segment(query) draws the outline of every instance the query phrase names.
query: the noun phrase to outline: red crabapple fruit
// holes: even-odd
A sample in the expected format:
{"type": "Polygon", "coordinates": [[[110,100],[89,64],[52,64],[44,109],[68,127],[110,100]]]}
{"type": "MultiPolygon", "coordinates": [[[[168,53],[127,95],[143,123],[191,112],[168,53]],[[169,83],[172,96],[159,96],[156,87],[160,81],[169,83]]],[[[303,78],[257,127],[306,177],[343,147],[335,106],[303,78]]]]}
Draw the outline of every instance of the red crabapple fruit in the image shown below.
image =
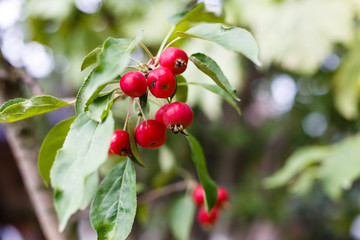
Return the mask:
{"type": "Polygon", "coordinates": [[[170,104],[166,104],[164,105],[160,108],[159,109],[156,113],[155,116],[155,120],[157,120],[161,122],[162,124],[163,122],[163,114],[165,110],[170,104]]]}
{"type": "Polygon", "coordinates": [[[182,134],[184,129],[185,129],[192,123],[193,119],[193,112],[191,108],[186,104],[182,102],[174,102],[169,105],[164,111],[163,116],[163,121],[164,125],[174,133],[182,132],[182,134]]]}
{"type": "Polygon", "coordinates": [[[164,144],[166,140],[166,129],[162,123],[156,120],[150,119],[151,120],[144,121],[139,124],[136,129],[135,133],[135,137],[136,141],[141,147],[154,149],[158,148],[164,144]]]}
{"type": "Polygon", "coordinates": [[[115,154],[121,156],[127,156],[131,154],[131,151],[129,137],[129,133],[123,130],[115,130],[113,133],[112,137],[109,151],[110,151],[115,154]]]}
{"type": "Polygon", "coordinates": [[[213,207],[210,211],[209,214],[206,210],[204,206],[203,206],[199,208],[197,215],[197,219],[199,223],[203,226],[209,226],[213,225],[216,220],[217,220],[218,214],[219,211],[217,207],[213,207]]]}
{"type": "Polygon", "coordinates": [[[175,77],[171,71],[167,68],[161,67],[151,70],[147,77],[147,82],[149,89],[152,94],[153,95],[158,98],[167,98],[172,96],[176,88],[176,81],[175,77]]]}
{"type": "Polygon", "coordinates": [[[186,53],[182,50],[174,47],[169,47],[162,52],[159,58],[159,62],[160,66],[165,67],[169,69],[174,73],[172,74],[180,74],[184,72],[186,70],[188,61],[188,57],[186,53]]]}
{"type": "MultiPolygon", "coordinates": [[[[199,183],[195,188],[193,192],[193,199],[195,203],[199,206],[205,205],[204,204],[204,197],[205,193],[203,188],[199,183]]],[[[217,199],[216,206],[221,207],[225,204],[224,203],[228,201],[229,199],[229,195],[226,189],[222,187],[218,186],[217,191],[217,195],[218,195],[217,199]]]]}
{"type": "Polygon", "coordinates": [[[217,191],[218,193],[217,206],[221,207],[225,202],[229,200],[229,195],[226,189],[222,187],[218,187],[217,191]]]}
{"type": "Polygon", "coordinates": [[[203,188],[199,183],[195,188],[192,195],[193,199],[196,204],[196,205],[201,206],[204,204],[204,190],[203,188]]]}
{"type": "Polygon", "coordinates": [[[134,97],[139,97],[145,94],[147,89],[147,81],[144,75],[139,72],[135,71],[131,71],[123,75],[120,81],[120,86],[122,90],[127,96],[134,97]]]}

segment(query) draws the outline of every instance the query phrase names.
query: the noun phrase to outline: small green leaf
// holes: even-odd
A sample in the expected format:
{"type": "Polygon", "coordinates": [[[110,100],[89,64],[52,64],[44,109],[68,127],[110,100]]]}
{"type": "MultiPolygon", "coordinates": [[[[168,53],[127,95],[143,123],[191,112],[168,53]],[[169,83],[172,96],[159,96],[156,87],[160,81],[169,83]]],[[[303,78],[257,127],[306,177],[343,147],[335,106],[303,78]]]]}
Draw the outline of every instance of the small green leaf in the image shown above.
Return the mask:
{"type": "Polygon", "coordinates": [[[127,160],[119,163],[105,178],[100,185],[96,193],[90,212],[90,217],[91,223],[98,235],[98,239],[115,240],[125,240],[130,233],[134,220],[136,212],[136,175],[134,167],[131,160],[127,159],[127,160]]]}
{"type": "Polygon", "coordinates": [[[106,118],[110,111],[113,104],[115,93],[116,95],[116,90],[113,91],[100,96],[93,101],[90,105],[89,107],[89,111],[86,112],[89,118],[95,121],[101,122],[102,121],[106,118]]]}
{"type": "Polygon", "coordinates": [[[50,131],[45,138],[40,149],[38,161],[38,165],[39,171],[46,185],[48,185],[50,178],[50,171],[52,167],[58,150],[62,147],[69,130],[70,130],[70,126],[74,121],[76,117],[73,117],[62,121],[55,125],[50,131]]]}
{"type": "Polygon", "coordinates": [[[206,74],[220,87],[229,94],[235,99],[239,101],[240,101],[238,97],[236,95],[236,90],[232,87],[230,83],[218,65],[214,60],[204,54],[200,53],[196,53],[191,55],[190,60],[195,64],[197,68],[206,74]]]}
{"type": "Polygon", "coordinates": [[[145,166],[142,161],[135,138],[135,124],[133,118],[130,117],[128,120],[128,124],[129,134],[130,143],[131,151],[132,153],[130,157],[131,159],[132,160],[141,166],[145,168],[145,166]]]}
{"type": "Polygon", "coordinates": [[[29,99],[25,99],[19,98],[10,100],[4,103],[0,108],[0,123],[12,122],[28,118],[48,112],[53,111],[62,107],[67,106],[73,104],[72,102],[66,102],[51,96],[43,95],[45,96],[35,96],[29,99]]]}
{"type": "Polygon", "coordinates": [[[130,59],[131,54],[139,43],[142,37],[142,33],[141,30],[135,39],[132,43],[129,39],[122,39],[108,38],[104,43],[102,52],[99,55],[99,64],[89,75],[81,87],[78,93],[75,106],[75,109],[78,115],[79,114],[86,111],[91,102],[95,100],[100,92],[107,84],[119,81],[114,79],[119,76],[125,69],[130,59]]]}
{"type": "Polygon", "coordinates": [[[98,56],[101,51],[102,51],[102,47],[100,46],[91,51],[84,59],[81,66],[81,71],[82,71],[88,67],[98,62],[98,56]]]}
{"type": "Polygon", "coordinates": [[[218,23],[208,23],[206,24],[201,24],[190,29],[185,32],[177,32],[178,36],[185,38],[188,37],[197,38],[211,41],[216,43],[228,49],[242,54],[260,67],[261,64],[258,58],[259,52],[257,43],[251,33],[244,29],[236,27],[225,27],[218,23]]]}
{"type": "Polygon", "coordinates": [[[50,175],[51,179],[51,183],[54,189],[54,203],[59,221],[59,228],[61,232],[65,227],[67,222],[71,215],[80,209],[85,209],[96,190],[97,186],[97,171],[100,166],[107,158],[112,134],[114,130],[114,120],[111,111],[105,121],[100,123],[92,120],[88,118],[86,113],[79,114],[71,126],[62,148],[58,150],[50,175]]]}
{"type": "Polygon", "coordinates": [[[201,184],[204,189],[205,195],[205,206],[208,212],[209,211],[210,211],[217,201],[217,187],[215,183],[211,178],[208,173],[206,163],[205,156],[202,148],[197,139],[192,136],[192,135],[188,133],[188,137],[187,137],[189,145],[190,145],[191,153],[191,157],[195,165],[199,178],[201,184]]]}
{"type": "Polygon", "coordinates": [[[205,4],[204,3],[200,3],[191,10],[175,14],[175,15],[171,16],[168,20],[172,25],[178,25],[187,22],[215,22],[219,23],[224,21],[223,17],[219,17],[217,16],[212,12],[207,12],[205,8],[205,4]]]}
{"type": "Polygon", "coordinates": [[[176,200],[174,204],[172,205],[170,213],[170,227],[172,231],[173,234],[177,240],[188,240],[189,238],[191,229],[194,219],[195,212],[196,208],[192,198],[191,195],[187,194],[186,195],[176,200]]]}
{"type": "Polygon", "coordinates": [[[186,79],[181,75],[176,75],[177,85],[174,95],[176,97],[176,101],[181,102],[186,102],[188,97],[188,86],[186,84],[186,79]]]}
{"type": "Polygon", "coordinates": [[[216,85],[211,84],[199,83],[193,82],[189,82],[188,84],[200,86],[220,96],[231,105],[235,108],[239,115],[241,115],[241,111],[237,104],[237,102],[224,90],[220,87],[216,85]]]}
{"type": "Polygon", "coordinates": [[[291,179],[293,179],[298,174],[305,170],[310,166],[312,166],[315,164],[319,164],[329,153],[329,147],[325,146],[313,146],[301,148],[294,152],[288,159],[284,167],[273,175],[268,177],[264,180],[264,186],[267,188],[273,188],[289,184],[291,179]]]}

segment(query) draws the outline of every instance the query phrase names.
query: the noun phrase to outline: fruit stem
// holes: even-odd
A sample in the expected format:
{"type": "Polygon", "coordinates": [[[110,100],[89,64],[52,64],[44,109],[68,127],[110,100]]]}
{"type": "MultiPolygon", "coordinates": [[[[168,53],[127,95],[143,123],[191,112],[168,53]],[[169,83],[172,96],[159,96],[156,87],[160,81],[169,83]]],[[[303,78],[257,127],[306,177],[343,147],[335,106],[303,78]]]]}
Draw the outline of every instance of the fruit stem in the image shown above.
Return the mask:
{"type": "Polygon", "coordinates": [[[169,43],[168,43],[164,49],[168,48],[169,47],[174,43],[179,40],[183,39],[185,37],[178,37],[176,38],[169,43]]]}
{"type": "Polygon", "coordinates": [[[127,114],[123,129],[125,132],[127,124],[130,114],[131,107],[133,103],[133,98],[131,98],[130,101],[127,114]]]}
{"type": "Polygon", "coordinates": [[[140,42],[139,43],[139,44],[146,52],[151,59],[153,63],[154,62],[154,58],[150,51],[149,50],[145,45],[140,42]]]}
{"type": "Polygon", "coordinates": [[[143,63],[136,59],[132,58],[130,58],[130,60],[136,62],[139,66],[140,67],[141,67],[143,63]]]}
{"type": "Polygon", "coordinates": [[[160,47],[158,51],[156,56],[159,57],[162,52],[164,49],[165,45],[169,39],[171,35],[175,29],[175,26],[172,26],[171,28],[162,42],[160,47]]]}
{"type": "Polygon", "coordinates": [[[144,113],[142,109],[138,99],[135,99],[135,100],[137,104],[144,119],[145,122],[146,120],[146,118],[144,113]]]}
{"type": "Polygon", "coordinates": [[[137,68],[133,66],[127,66],[127,68],[135,69],[136,70],[140,71],[140,68],[137,68]]]}

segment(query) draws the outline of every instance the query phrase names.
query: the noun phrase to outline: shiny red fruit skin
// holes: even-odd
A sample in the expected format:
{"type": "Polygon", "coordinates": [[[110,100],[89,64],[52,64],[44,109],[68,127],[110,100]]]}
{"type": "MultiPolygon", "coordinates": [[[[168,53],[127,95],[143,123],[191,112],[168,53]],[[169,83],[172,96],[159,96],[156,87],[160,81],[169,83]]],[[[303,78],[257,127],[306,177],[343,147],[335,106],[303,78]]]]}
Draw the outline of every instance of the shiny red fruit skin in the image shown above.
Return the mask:
{"type": "Polygon", "coordinates": [[[135,71],[131,71],[123,75],[120,81],[120,86],[122,90],[127,96],[134,97],[139,97],[145,94],[147,89],[147,81],[144,75],[139,72],[135,71]]]}
{"type": "Polygon", "coordinates": [[[200,185],[197,185],[193,192],[192,196],[194,201],[198,206],[202,206],[204,203],[204,191],[203,187],[199,184],[200,185]]]}
{"type": "Polygon", "coordinates": [[[165,126],[169,129],[172,129],[175,125],[179,125],[183,127],[182,128],[181,130],[185,129],[192,123],[193,119],[193,112],[191,108],[185,103],[181,102],[174,102],[169,105],[164,111],[163,116],[163,122],[165,126]]]}
{"type": "Polygon", "coordinates": [[[148,74],[147,79],[147,84],[151,93],[156,97],[159,98],[167,98],[172,96],[176,88],[176,80],[174,75],[168,68],[160,67],[153,70],[148,74]]]}
{"type": "Polygon", "coordinates": [[[129,133],[123,130],[115,130],[113,133],[109,150],[113,153],[120,156],[127,156],[131,154],[131,151],[129,137],[129,133]]]}
{"type": "Polygon", "coordinates": [[[216,203],[219,207],[223,205],[224,202],[228,201],[229,197],[229,195],[226,189],[222,187],[218,187],[217,191],[218,193],[218,198],[217,203],[216,203]]]}
{"type": "Polygon", "coordinates": [[[219,211],[217,207],[213,207],[208,214],[204,206],[203,206],[199,208],[197,215],[197,219],[200,224],[204,226],[213,225],[216,220],[217,220],[218,214],[219,211]]]}
{"type": "Polygon", "coordinates": [[[188,61],[188,57],[186,53],[182,50],[174,47],[169,47],[162,52],[159,58],[159,62],[160,66],[165,67],[169,69],[174,73],[172,74],[180,74],[184,72],[186,70],[188,61]]]}
{"type": "Polygon", "coordinates": [[[166,133],[166,129],[162,123],[156,120],[150,119],[151,120],[144,121],[140,123],[136,129],[135,134],[136,141],[141,147],[154,149],[158,148],[164,144],[166,140],[167,136],[166,133]]]}
{"type": "Polygon", "coordinates": [[[164,105],[160,108],[159,109],[156,113],[155,116],[155,120],[159,121],[159,122],[163,123],[163,114],[165,110],[170,104],[166,104],[164,105]]]}

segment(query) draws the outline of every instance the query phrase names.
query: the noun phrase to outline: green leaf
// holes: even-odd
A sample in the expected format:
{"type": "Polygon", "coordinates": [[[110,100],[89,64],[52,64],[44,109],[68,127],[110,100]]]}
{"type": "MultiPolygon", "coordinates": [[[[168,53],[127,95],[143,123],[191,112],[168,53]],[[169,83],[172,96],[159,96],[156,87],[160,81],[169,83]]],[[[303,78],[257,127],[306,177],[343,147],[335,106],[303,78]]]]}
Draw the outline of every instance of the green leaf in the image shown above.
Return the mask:
{"type": "Polygon", "coordinates": [[[69,130],[70,130],[70,126],[74,121],[76,117],[72,117],[62,121],[55,125],[50,131],[45,138],[42,144],[40,149],[38,161],[38,165],[39,171],[46,185],[50,182],[50,171],[52,167],[58,150],[62,147],[69,130]]]}
{"type": "Polygon", "coordinates": [[[222,22],[224,21],[223,17],[219,17],[215,15],[215,14],[211,12],[207,12],[205,8],[205,4],[204,3],[200,3],[191,10],[175,14],[175,15],[171,16],[168,20],[172,25],[179,25],[186,22],[222,22]]]}
{"type": "Polygon", "coordinates": [[[338,143],[333,145],[332,148],[327,157],[322,163],[318,176],[321,181],[325,191],[329,197],[330,197],[334,200],[338,200],[341,196],[344,189],[349,189],[352,185],[352,183],[360,177],[360,168],[357,166],[360,166],[360,134],[353,137],[349,137],[342,141],[338,143]]]}
{"type": "Polygon", "coordinates": [[[216,85],[211,84],[199,83],[193,82],[189,82],[188,84],[200,86],[220,96],[231,105],[235,108],[239,115],[241,115],[241,111],[237,104],[237,102],[224,90],[220,87],[216,85]]]}
{"type": "Polygon", "coordinates": [[[354,120],[358,118],[359,114],[360,87],[360,70],[359,66],[360,62],[360,47],[357,41],[355,46],[352,51],[349,51],[348,55],[344,58],[335,74],[333,81],[334,86],[333,88],[334,92],[335,106],[339,113],[344,117],[349,120],[354,120]]]}
{"type": "Polygon", "coordinates": [[[176,200],[174,204],[172,205],[170,213],[170,227],[172,231],[173,234],[177,240],[188,240],[189,238],[191,229],[194,219],[195,212],[196,208],[192,198],[191,195],[187,194],[182,197],[176,200]]]}
{"type": "Polygon", "coordinates": [[[98,239],[115,240],[125,240],[130,233],[134,220],[136,212],[136,173],[132,161],[128,160],[119,163],[105,178],[100,185],[93,201],[90,212],[90,217],[91,223],[98,235],[98,239]]]}
{"type": "Polygon", "coordinates": [[[6,102],[2,105],[1,104],[0,111],[1,112],[6,108],[12,105],[18,104],[19,103],[24,102],[28,99],[20,98],[14,98],[16,99],[12,99],[6,102]]]}
{"type": "Polygon", "coordinates": [[[19,98],[10,100],[4,103],[0,108],[0,123],[12,122],[20,120],[42,114],[48,112],[53,111],[62,107],[67,106],[72,104],[72,102],[66,102],[51,96],[43,95],[45,96],[35,96],[29,99],[25,99],[19,98]]]}
{"type": "Polygon", "coordinates": [[[324,158],[328,156],[329,152],[329,147],[325,146],[312,146],[310,147],[304,147],[297,150],[290,156],[286,162],[285,166],[273,175],[268,177],[264,180],[264,186],[267,188],[273,188],[289,184],[291,180],[307,168],[312,166],[315,164],[319,164],[324,158]]]}
{"type": "Polygon", "coordinates": [[[318,171],[319,171],[318,167],[308,167],[306,170],[301,173],[293,184],[291,184],[290,189],[289,189],[291,193],[297,196],[304,196],[309,193],[312,188],[313,184],[318,177],[318,171]]]}
{"type": "Polygon", "coordinates": [[[93,101],[90,105],[89,107],[89,111],[86,112],[89,118],[95,121],[101,122],[102,121],[106,118],[110,111],[113,104],[115,93],[116,95],[116,90],[113,91],[100,96],[93,101]]]}
{"type": "Polygon", "coordinates": [[[132,151],[131,157],[130,155],[131,160],[132,160],[141,166],[145,168],[145,166],[142,161],[135,138],[135,124],[133,118],[130,117],[128,120],[129,137],[130,143],[131,153],[132,151]]]}
{"type": "Polygon", "coordinates": [[[211,41],[216,43],[228,49],[242,54],[260,67],[261,64],[258,58],[259,52],[257,44],[254,38],[251,33],[244,29],[236,27],[225,27],[218,23],[209,23],[207,24],[201,24],[190,29],[185,32],[177,32],[178,36],[185,38],[188,37],[197,38],[211,41]]]}
{"type": "Polygon", "coordinates": [[[229,94],[235,99],[239,101],[240,101],[238,97],[236,95],[236,91],[231,85],[229,81],[224,74],[216,62],[212,59],[204,54],[200,53],[196,53],[191,55],[190,60],[195,64],[197,68],[206,74],[220,87],[229,94]]]}
{"type": "Polygon", "coordinates": [[[139,43],[142,37],[142,32],[139,33],[133,42],[127,39],[122,39],[108,38],[104,43],[102,51],[99,55],[99,64],[89,75],[81,87],[78,93],[76,101],[75,107],[77,114],[79,114],[87,110],[88,106],[96,99],[101,90],[108,84],[114,82],[118,82],[114,79],[117,77],[124,71],[130,59],[131,54],[139,43]]]}
{"type": "Polygon", "coordinates": [[[191,157],[195,165],[199,178],[201,184],[204,189],[205,195],[205,206],[208,212],[209,211],[210,211],[217,201],[217,187],[215,183],[211,178],[208,173],[206,163],[205,156],[202,148],[197,139],[192,136],[192,135],[188,133],[189,136],[187,138],[191,151],[191,157]]]}
{"type": "Polygon", "coordinates": [[[174,95],[176,97],[176,101],[182,102],[186,102],[188,97],[188,86],[186,84],[186,79],[181,75],[176,75],[177,84],[176,89],[174,95]]]}
{"type": "Polygon", "coordinates": [[[177,36],[176,32],[183,32],[187,30],[195,23],[202,22],[222,23],[225,21],[224,20],[223,16],[216,16],[216,14],[209,12],[206,11],[204,3],[199,4],[189,11],[187,11],[176,14],[169,18],[169,21],[173,26],[170,36],[168,40],[170,41],[176,38],[177,36]]]}
{"type": "Polygon", "coordinates": [[[54,203],[59,221],[59,228],[61,232],[64,229],[68,220],[73,213],[80,209],[85,209],[96,190],[98,181],[97,171],[99,167],[107,158],[109,148],[112,134],[114,130],[114,122],[111,111],[105,121],[100,123],[92,120],[88,118],[86,113],[79,114],[71,126],[62,148],[58,150],[50,175],[51,179],[51,183],[55,191],[54,198],[54,203]]]}
{"type": "Polygon", "coordinates": [[[88,67],[98,62],[98,56],[101,51],[102,51],[102,47],[100,46],[91,51],[84,59],[81,66],[81,71],[82,71],[88,67]]]}

